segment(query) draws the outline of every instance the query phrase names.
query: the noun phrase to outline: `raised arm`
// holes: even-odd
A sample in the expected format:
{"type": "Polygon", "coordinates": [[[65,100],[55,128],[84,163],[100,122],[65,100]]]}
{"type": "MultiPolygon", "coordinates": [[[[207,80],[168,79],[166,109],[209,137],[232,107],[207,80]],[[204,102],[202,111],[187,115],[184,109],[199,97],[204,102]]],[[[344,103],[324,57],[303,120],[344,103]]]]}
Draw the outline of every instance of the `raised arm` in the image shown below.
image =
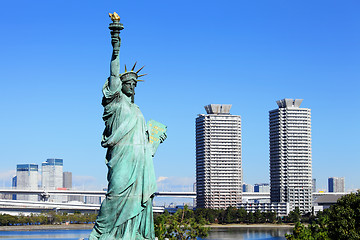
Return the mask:
{"type": "Polygon", "coordinates": [[[119,56],[121,41],[120,34],[120,30],[124,29],[123,28],[123,25],[119,22],[120,18],[116,12],[114,12],[114,14],[109,13],[110,18],[114,22],[109,25],[109,29],[111,30],[111,36],[113,49],[110,67],[110,71],[109,86],[111,91],[116,91],[114,90],[118,89],[121,84],[120,78],[119,73],[120,75],[120,63],[119,56]]]}
{"type": "Polygon", "coordinates": [[[112,34],[112,41],[111,41],[113,48],[112,56],[110,66],[110,73],[109,84],[110,90],[114,91],[115,90],[118,88],[121,83],[119,73],[120,75],[120,64],[119,55],[121,40],[118,34],[112,34]]]}

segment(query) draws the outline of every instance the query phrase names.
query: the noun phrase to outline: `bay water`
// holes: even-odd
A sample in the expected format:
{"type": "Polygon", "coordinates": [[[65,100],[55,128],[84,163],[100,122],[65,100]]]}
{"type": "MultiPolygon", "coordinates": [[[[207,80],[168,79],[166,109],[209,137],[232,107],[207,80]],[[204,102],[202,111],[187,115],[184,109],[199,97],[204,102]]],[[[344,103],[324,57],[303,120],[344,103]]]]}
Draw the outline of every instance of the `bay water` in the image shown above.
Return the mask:
{"type": "MultiPolygon", "coordinates": [[[[268,240],[285,240],[284,233],[291,233],[292,230],[287,228],[275,228],[277,227],[269,228],[255,227],[246,228],[226,227],[222,228],[212,228],[209,233],[208,237],[203,239],[199,238],[197,239],[199,240],[255,240],[267,239],[268,240]]],[[[86,230],[47,230],[25,231],[0,231],[0,240],[6,239],[17,240],[25,240],[23,239],[36,240],[52,239],[61,240],[72,240],[87,239],[92,229],[86,230]]]]}

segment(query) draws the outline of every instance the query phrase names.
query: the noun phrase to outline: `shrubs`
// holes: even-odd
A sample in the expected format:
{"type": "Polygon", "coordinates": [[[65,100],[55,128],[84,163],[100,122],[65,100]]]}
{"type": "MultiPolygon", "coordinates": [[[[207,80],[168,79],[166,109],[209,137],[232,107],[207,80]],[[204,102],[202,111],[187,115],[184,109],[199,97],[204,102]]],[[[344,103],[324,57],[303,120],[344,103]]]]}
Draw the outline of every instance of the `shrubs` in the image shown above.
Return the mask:
{"type": "Polygon", "coordinates": [[[197,237],[207,237],[209,228],[203,226],[206,224],[205,219],[197,217],[196,219],[194,212],[190,210],[185,205],[184,209],[179,209],[175,214],[171,215],[166,211],[162,214],[154,216],[155,229],[155,233],[156,237],[160,240],[168,239],[172,240],[174,239],[178,240],[193,239],[197,239],[197,237]]]}
{"type": "Polygon", "coordinates": [[[241,208],[238,209],[234,207],[228,207],[226,210],[222,209],[196,209],[194,213],[196,219],[203,219],[208,222],[211,223],[225,224],[229,224],[236,223],[234,224],[243,223],[276,223],[276,212],[260,212],[258,209],[255,213],[249,212],[248,214],[245,209],[241,208]]]}
{"type": "Polygon", "coordinates": [[[351,240],[360,239],[360,190],[356,193],[352,193],[344,196],[339,199],[336,204],[318,214],[315,220],[307,227],[299,223],[295,227],[293,230],[293,234],[286,235],[287,240],[326,240],[330,239],[337,240],[351,240]]]}
{"type": "Polygon", "coordinates": [[[0,226],[21,225],[34,225],[55,224],[60,224],[65,222],[78,223],[90,223],[95,221],[97,214],[83,214],[77,213],[73,214],[63,213],[57,213],[54,211],[45,212],[40,214],[32,214],[28,216],[22,215],[14,216],[6,214],[0,214],[0,226]]]}

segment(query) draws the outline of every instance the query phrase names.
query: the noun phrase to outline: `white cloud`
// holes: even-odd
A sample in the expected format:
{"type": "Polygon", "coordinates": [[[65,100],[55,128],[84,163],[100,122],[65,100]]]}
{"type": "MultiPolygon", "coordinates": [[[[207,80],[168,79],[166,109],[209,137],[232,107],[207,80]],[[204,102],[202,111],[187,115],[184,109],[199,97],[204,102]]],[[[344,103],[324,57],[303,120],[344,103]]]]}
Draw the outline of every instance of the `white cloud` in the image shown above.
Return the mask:
{"type": "Polygon", "coordinates": [[[193,191],[193,184],[195,183],[195,179],[191,177],[182,177],[168,176],[170,177],[164,176],[160,176],[157,180],[158,187],[158,191],[174,191],[172,192],[179,191],[193,191]]]}
{"type": "Polygon", "coordinates": [[[167,177],[161,176],[157,179],[157,183],[159,183],[169,178],[167,177]]]}

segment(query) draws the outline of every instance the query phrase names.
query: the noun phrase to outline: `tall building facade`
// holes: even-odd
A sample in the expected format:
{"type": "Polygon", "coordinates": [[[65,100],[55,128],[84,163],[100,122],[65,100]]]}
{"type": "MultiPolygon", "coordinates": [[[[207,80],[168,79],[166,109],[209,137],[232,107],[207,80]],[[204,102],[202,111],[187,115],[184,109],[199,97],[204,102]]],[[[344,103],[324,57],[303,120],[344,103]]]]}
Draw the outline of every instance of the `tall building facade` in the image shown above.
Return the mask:
{"type": "Polygon", "coordinates": [[[316,192],[317,190],[316,184],[316,180],[314,177],[312,180],[312,192],[316,192]]]}
{"type": "MultiPolygon", "coordinates": [[[[16,189],[17,187],[17,176],[15,175],[12,179],[12,189],[16,189]]],[[[17,200],[17,194],[12,194],[12,200],[17,200]]]]}
{"type": "Polygon", "coordinates": [[[343,177],[331,177],[329,178],[328,179],[328,191],[331,192],[345,192],[345,178],[343,177]]]}
{"type": "Polygon", "coordinates": [[[63,159],[58,159],[52,158],[54,159],[47,159],[45,163],[44,161],[42,164],[42,174],[41,176],[42,188],[46,190],[54,190],[58,188],[62,188],[63,186],[63,159]]]}
{"type": "Polygon", "coordinates": [[[266,192],[270,192],[270,184],[266,183],[258,183],[260,184],[255,184],[254,187],[254,192],[259,192],[263,193],[266,192]]]}
{"type": "Polygon", "coordinates": [[[243,183],[242,187],[243,186],[242,192],[254,192],[254,186],[250,184],[243,183]]]}
{"type": "Polygon", "coordinates": [[[242,197],[242,173],[241,150],[241,117],[237,115],[231,115],[230,110],[232,105],[217,104],[205,105],[206,114],[199,114],[196,120],[196,177],[197,207],[202,208],[210,208],[217,209],[232,206],[236,207],[241,201],[242,197]]]}
{"type": "Polygon", "coordinates": [[[301,212],[306,213],[312,211],[312,161],[311,138],[311,110],[307,108],[300,108],[303,99],[284,99],[277,101],[278,108],[268,112],[269,116],[270,134],[269,138],[270,142],[270,196],[271,202],[288,202],[293,210],[297,206],[301,212]]]}
{"type": "Polygon", "coordinates": [[[72,172],[63,172],[63,188],[72,189],[72,172]]]}
{"type": "MultiPolygon", "coordinates": [[[[21,190],[38,190],[38,165],[36,164],[18,164],[16,170],[16,178],[13,179],[13,183],[16,187],[16,189],[21,190]]],[[[17,194],[16,199],[19,200],[37,201],[38,199],[38,195],[31,195],[17,194]]]]}

